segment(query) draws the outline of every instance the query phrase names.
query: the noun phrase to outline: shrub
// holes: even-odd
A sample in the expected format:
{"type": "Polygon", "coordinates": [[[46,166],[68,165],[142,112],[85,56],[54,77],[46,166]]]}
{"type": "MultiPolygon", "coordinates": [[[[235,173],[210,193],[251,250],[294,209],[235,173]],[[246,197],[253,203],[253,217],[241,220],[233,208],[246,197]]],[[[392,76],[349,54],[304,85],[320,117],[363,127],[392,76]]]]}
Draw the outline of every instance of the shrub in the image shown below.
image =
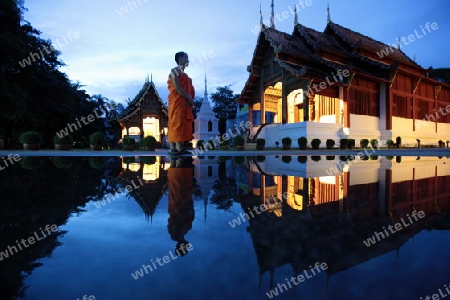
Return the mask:
{"type": "Polygon", "coordinates": [[[102,146],[106,141],[105,137],[102,132],[96,132],[90,135],[90,145],[102,146]]]}
{"type": "Polygon", "coordinates": [[[340,140],[340,149],[347,149],[348,145],[348,142],[349,140],[345,138],[341,139],[340,140]]]}
{"type": "Polygon", "coordinates": [[[245,142],[245,138],[243,136],[239,135],[238,135],[233,138],[233,142],[234,146],[244,146],[245,142]]]}
{"type": "Polygon", "coordinates": [[[41,141],[41,137],[38,132],[32,131],[28,131],[23,133],[22,134],[20,137],[20,142],[23,144],[39,144],[41,141]]]}
{"type": "Polygon", "coordinates": [[[306,137],[301,137],[299,138],[298,139],[298,145],[301,150],[305,150],[307,147],[307,142],[308,142],[306,137]]]}
{"type": "Polygon", "coordinates": [[[265,156],[257,156],[256,159],[257,162],[264,162],[265,160],[265,156]]]}
{"type": "Polygon", "coordinates": [[[391,139],[390,139],[386,141],[387,146],[389,147],[387,148],[392,148],[394,145],[395,144],[393,140],[391,139]]]}
{"type": "Polygon", "coordinates": [[[372,148],[377,149],[378,149],[378,140],[376,139],[372,139],[371,138],[370,143],[372,147],[372,148]]]}
{"type": "Polygon", "coordinates": [[[369,156],[370,160],[378,160],[378,156],[370,156],[370,158],[369,156]]]}
{"type": "Polygon", "coordinates": [[[306,163],[307,161],[307,156],[298,156],[298,162],[302,164],[306,163]]]}
{"type": "Polygon", "coordinates": [[[259,138],[257,139],[256,140],[256,144],[257,146],[261,146],[264,147],[265,145],[265,139],[263,138],[259,138]]]}
{"type": "Polygon", "coordinates": [[[234,155],[233,160],[236,164],[243,164],[245,161],[245,157],[243,156],[235,156],[234,155]]]}
{"type": "Polygon", "coordinates": [[[356,144],[355,139],[348,139],[348,143],[347,148],[350,149],[354,149],[356,144]]]}
{"type": "Polygon", "coordinates": [[[123,138],[123,146],[134,146],[136,143],[135,139],[127,136],[123,138]]]}
{"type": "Polygon", "coordinates": [[[214,140],[210,140],[207,142],[207,146],[210,150],[214,150],[216,147],[215,141],[214,140]]]}
{"type": "Polygon", "coordinates": [[[73,139],[71,135],[67,135],[60,137],[57,135],[55,135],[53,139],[53,143],[56,145],[72,145],[73,143],[73,139]]]}
{"type": "Polygon", "coordinates": [[[53,164],[58,168],[68,168],[72,167],[73,163],[73,161],[71,157],[64,157],[58,156],[53,158],[53,164]]]}
{"type": "Polygon", "coordinates": [[[311,158],[312,160],[317,162],[321,160],[321,156],[311,156],[311,158]]]}
{"type": "Polygon", "coordinates": [[[256,139],[256,150],[263,150],[265,146],[265,139],[261,138],[257,138],[259,139],[256,139]]]}
{"type": "Polygon", "coordinates": [[[89,163],[92,168],[97,169],[102,169],[106,164],[106,158],[101,156],[94,156],[89,158],[89,163]]]}
{"type": "Polygon", "coordinates": [[[290,163],[292,158],[290,157],[292,156],[282,156],[282,162],[289,164],[290,163]]]}
{"type": "Polygon", "coordinates": [[[33,156],[24,156],[26,157],[22,157],[19,163],[20,164],[22,168],[30,170],[41,168],[43,166],[44,162],[42,158],[43,157],[33,156]]]}
{"type": "Polygon", "coordinates": [[[332,139],[327,139],[326,142],[326,148],[329,149],[333,149],[335,144],[335,141],[332,139]]]}
{"type": "Polygon", "coordinates": [[[140,160],[143,164],[151,165],[156,163],[156,157],[154,156],[142,156],[141,155],[140,160]]]}
{"type": "Polygon", "coordinates": [[[321,140],[316,138],[311,141],[311,145],[313,149],[319,149],[320,143],[321,145],[321,140]]]}
{"type": "Polygon", "coordinates": [[[388,160],[391,160],[395,157],[393,156],[386,156],[387,161],[388,160]]]}
{"type": "Polygon", "coordinates": [[[204,140],[198,140],[196,147],[199,149],[204,150],[205,150],[204,147],[204,140]]]}
{"type": "Polygon", "coordinates": [[[292,139],[289,137],[286,137],[282,138],[282,145],[285,145],[290,146],[292,142],[292,139]]]}
{"type": "Polygon", "coordinates": [[[367,148],[368,144],[369,144],[369,140],[367,139],[361,139],[360,142],[360,148],[367,148]]]}
{"type": "Polygon", "coordinates": [[[147,136],[141,140],[141,145],[144,147],[155,147],[157,142],[155,137],[151,136],[147,136]]]}
{"type": "Polygon", "coordinates": [[[335,160],[335,156],[326,156],[326,160],[335,160]]]}
{"type": "Polygon", "coordinates": [[[126,164],[135,163],[136,161],[134,156],[125,156],[127,157],[123,157],[123,163],[126,164]]]}

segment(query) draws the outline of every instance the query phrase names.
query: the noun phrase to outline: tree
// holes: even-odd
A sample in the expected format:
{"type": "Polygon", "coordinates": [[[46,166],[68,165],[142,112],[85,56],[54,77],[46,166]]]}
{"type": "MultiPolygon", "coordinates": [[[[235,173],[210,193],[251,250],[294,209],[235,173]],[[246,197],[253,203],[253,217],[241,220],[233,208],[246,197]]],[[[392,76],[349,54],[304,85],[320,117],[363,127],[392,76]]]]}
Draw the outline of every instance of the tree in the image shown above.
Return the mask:
{"type": "Polygon", "coordinates": [[[193,109],[194,119],[198,118],[197,117],[197,115],[200,110],[202,104],[203,98],[199,97],[195,97],[194,100],[194,104],[193,109]]]}
{"type": "Polygon", "coordinates": [[[65,64],[58,59],[60,52],[53,47],[51,41],[42,39],[38,30],[32,27],[30,23],[23,20],[23,14],[25,10],[22,0],[1,0],[0,5],[0,63],[0,103],[2,107],[0,111],[0,136],[5,138],[6,146],[10,146],[17,141],[20,133],[26,130],[36,130],[43,136],[45,144],[49,144],[55,134],[69,124],[75,122],[76,118],[85,117],[91,114],[100,105],[91,101],[89,95],[82,89],[80,84],[71,82],[67,76],[58,69],[65,64]]]}
{"type": "Polygon", "coordinates": [[[450,83],[450,68],[442,68],[432,69],[430,66],[429,77],[432,78],[442,81],[445,83],[450,83]]]}
{"type": "Polygon", "coordinates": [[[218,87],[216,92],[211,94],[211,98],[214,104],[213,111],[215,114],[217,119],[219,119],[219,131],[221,135],[226,131],[226,119],[236,119],[236,111],[237,105],[235,101],[240,96],[233,93],[233,92],[228,85],[223,87],[218,87]]]}

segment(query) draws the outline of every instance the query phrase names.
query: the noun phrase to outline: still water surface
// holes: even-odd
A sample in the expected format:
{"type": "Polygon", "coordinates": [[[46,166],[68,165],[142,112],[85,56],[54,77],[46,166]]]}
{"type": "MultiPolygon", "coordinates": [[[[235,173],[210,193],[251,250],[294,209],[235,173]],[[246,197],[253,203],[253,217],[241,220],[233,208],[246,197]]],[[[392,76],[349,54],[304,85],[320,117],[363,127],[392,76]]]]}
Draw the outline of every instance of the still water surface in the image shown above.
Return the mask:
{"type": "Polygon", "coordinates": [[[352,160],[347,157],[306,156],[222,157],[209,156],[198,158],[141,157],[131,158],[109,157],[22,157],[21,162],[0,172],[0,294],[3,299],[73,299],[168,299],[292,299],[418,299],[435,294],[449,295],[446,289],[450,282],[450,159],[443,157],[375,157],[352,160]]]}

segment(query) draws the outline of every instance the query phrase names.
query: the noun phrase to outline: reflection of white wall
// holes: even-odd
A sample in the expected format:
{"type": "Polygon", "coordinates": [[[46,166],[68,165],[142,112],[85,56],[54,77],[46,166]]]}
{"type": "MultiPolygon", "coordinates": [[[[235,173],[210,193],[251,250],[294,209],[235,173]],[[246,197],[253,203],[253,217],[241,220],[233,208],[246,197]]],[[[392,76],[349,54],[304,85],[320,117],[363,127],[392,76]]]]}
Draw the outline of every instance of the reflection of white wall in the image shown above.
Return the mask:
{"type": "Polygon", "coordinates": [[[377,182],[379,181],[379,176],[380,160],[373,161],[371,160],[364,161],[360,161],[358,155],[353,162],[352,160],[349,168],[350,176],[349,185],[367,184],[377,182]]]}
{"type": "Polygon", "coordinates": [[[324,115],[319,118],[319,122],[324,123],[328,123],[335,124],[336,122],[336,116],[334,115],[324,115]]]}
{"type": "Polygon", "coordinates": [[[202,196],[204,199],[208,199],[211,190],[213,185],[218,178],[219,180],[219,165],[217,156],[211,159],[209,159],[206,155],[205,159],[198,159],[194,161],[194,176],[202,192],[202,196]]]}
{"type": "Polygon", "coordinates": [[[319,182],[327,184],[336,184],[336,176],[321,176],[323,177],[319,177],[319,182]]]}
{"type": "Polygon", "coordinates": [[[450,175],[450,159],[446,158],[440,159],[436,157],[420,157],[419,161],[416,157],[402,157],[401,163],[396,163],[394,158],[391,169],[392,169],[392,182],[399,182],[407,180],[428,178],[430,177],[434,177],[437,169],[437,176],[445,176],[450,175]]]}

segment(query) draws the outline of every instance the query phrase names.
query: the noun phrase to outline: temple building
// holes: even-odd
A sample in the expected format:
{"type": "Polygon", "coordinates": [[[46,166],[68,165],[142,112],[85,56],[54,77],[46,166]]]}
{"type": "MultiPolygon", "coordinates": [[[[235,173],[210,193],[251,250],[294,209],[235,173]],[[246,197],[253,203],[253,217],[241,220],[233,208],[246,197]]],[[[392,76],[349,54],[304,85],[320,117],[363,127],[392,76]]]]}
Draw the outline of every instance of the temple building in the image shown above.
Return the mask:
{"type": "Polygon", "coordinates": [[[154,136],[158,142],[164,143],[167,134],[168,118],[168,109],[161,99],[153,82],[147,78],[143,86],[139,92],[129,104],[125,111],[122,112],[118,117],[118,121],[122,128],[122,138],[127,135],[133,137],[138,140],[147,136],[154,136]]]}
{"type": "Polygon", "coordinates": [[[405,54],[399,46],[395,48],[332,22],[328,12],[328,22],[322,33],[298,23],[297,13],[295,13],[295,26],[291,34],[276,30],[273,21],[268,27],[261,22],[261,29],[250,65],[247,68],[249,75],[238,102],[249,105],[249,120],[254,125],[251,138],[266,138],[266,146],[272,147],[284,137],[292,138],[294,146],[297,139],[303,136],[307,137],[309,143],[314,138],[322,139],[321,147],[325,147],[325,139],[334,139],[338,148],[340,138],[354,138],[358,146],[361,139],[393,140],[407,146],[416,146],[420,139],[422,144],[438,145],[439,141],[445,142],[450,139],[450,85],[438,81],[428,77],[429,70],[423,68],[405,54]]]}

